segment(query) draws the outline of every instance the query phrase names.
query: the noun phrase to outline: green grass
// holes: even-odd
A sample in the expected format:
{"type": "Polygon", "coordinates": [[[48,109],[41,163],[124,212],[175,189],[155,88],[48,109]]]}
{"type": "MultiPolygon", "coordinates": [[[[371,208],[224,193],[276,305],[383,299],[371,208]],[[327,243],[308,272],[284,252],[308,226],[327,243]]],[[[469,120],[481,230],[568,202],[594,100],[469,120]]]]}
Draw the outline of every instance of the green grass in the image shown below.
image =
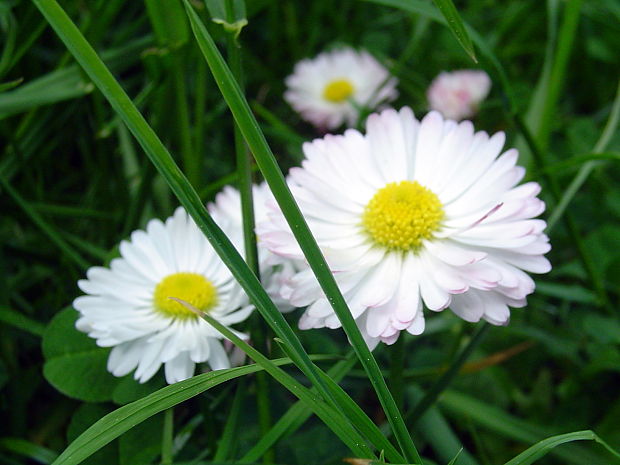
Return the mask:
{"type": "Polygon", "coordinates": [[[35,463],[146,464],[217,463],[335,464],[352,455],[392,463],[448,463],[464,448],[454,463],[488,465],[503,463],[580,464],[620,464],[598,441],[620,450],[620,324],[617,308],[620,298],[620,168],[618,64],[620,5],[616,0],[549,2],[475,0],[468,2],[379,0],[331,2],[321,1],[148,1],[0,0],[0,273],[0,463],[35,463]],[[427,111],[425,92],[431,80],[442,70],[482,67],[491,75],[494,87],[474,121],[477,130],[506,131],[509,147],[518,146],[529,179],[542,183],[554,271],[536,279],[541,284],[524,309],[514,309],[509,327],[482,327],[463,322],[449,312],[429,315],[424,335],[403,337],[398,344],[368,352],[322,257],[284,183],[282,175],[301,161],[301,143],[322,136],[283,102],[284,80],[297,61],[340,43],[367,48],[398,76],[400,96],[393,106],[411,106],[419,117],[427,111]],[[89,266],[104,265],[118,255],[118,243],[153,217],[165,218],[183,203],[259,308],[252,329],[257,365],[197,377],[164,389],[162,373],[142,386],[128,377],[116,380],[105,372],[106,352],[73,329],[74,313],[65,309],[80,292],[76,284],[89,266]],[[251,220],[250,181],[268,180],[326,292],[331,296],[353,347],[340,330],[298,331],[298,314],[280,315],[258,283],[251,220]],[[239,255],[202,207],[227,183],[243,191],[247,257],[239,255]],[[248,21],[236,38],[220,24],[244,19],[248,21]],[[85,369],[83,378],[66,374],[77,360],[85,369]]]}

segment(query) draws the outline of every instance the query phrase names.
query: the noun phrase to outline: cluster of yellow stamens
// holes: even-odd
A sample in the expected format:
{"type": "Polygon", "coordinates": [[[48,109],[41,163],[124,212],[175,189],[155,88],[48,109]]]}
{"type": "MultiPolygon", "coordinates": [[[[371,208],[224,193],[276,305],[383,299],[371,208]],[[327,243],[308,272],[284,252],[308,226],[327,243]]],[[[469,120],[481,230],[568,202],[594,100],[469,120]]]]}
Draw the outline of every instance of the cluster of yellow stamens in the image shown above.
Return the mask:
{"type": "Polygon", "coordinates": [[[365,207],[362,222],[365,229],[375,243],[391,250],[408,251],[414,251],[418,250],[424,239],[431,239],[439,227],[444,215],[441,202],[435,194],[415,181],[402,181],[398,183],[390,183],[378,191],[365,207]]]}
{"type": "Polygon", "coordinates": [[[200,274],[188,272],[179,272],[167,276],[160,281],[156,286],[153,298],[155,309],[162,314],[171,318],[183,319],[198,318],[198,315],[188,309],[180,303],[169,298],[174,297],[187,302],[201,311],[207,312],[217,304],[217,291],[214,285],[210,281],[200,274]]]}
{"type": "Polygon", "coordinates": [[[323,93],[323,97],[327,100],[334,103],[341,103],[348,99],[354,92],[354,87],[352,83],[348,80],[344,79],[338,79],[330,82],[324,89],[323,93]]]}

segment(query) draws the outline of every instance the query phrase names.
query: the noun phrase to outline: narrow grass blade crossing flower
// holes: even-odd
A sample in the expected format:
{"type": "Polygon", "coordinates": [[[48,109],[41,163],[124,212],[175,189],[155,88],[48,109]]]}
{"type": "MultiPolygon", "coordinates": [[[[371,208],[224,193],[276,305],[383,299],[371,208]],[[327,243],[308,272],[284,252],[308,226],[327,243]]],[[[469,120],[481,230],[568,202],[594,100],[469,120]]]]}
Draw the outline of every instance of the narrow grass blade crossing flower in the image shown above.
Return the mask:
{"type": "Polygon", "coordinates": [[[289,190],[273,155],[250,109],[233,76],[204,25],[188,1],[184,0],[191,26],[203,54],[208,63],[221,91],[255,158],[260,169],[291,227],[304,254],[330,301],[366,371],[390,422],[397,440],[407,460],[421,462],[420,457],[391,394],[388,389],[379,367],[367,346],[327,265],[302,215],[289,190]]]}

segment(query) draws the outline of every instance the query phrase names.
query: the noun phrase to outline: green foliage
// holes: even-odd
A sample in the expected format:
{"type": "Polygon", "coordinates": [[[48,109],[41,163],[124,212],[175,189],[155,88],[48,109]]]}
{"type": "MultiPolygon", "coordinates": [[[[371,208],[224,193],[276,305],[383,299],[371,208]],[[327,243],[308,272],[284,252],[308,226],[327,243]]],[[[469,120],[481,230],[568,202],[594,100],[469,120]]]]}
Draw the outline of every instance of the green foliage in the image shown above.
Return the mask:
{"type": "Polygon", "coordinates": [[[335,464],[371,449],[381,463],[416,462],[407,438],[412,437],[425,464],[614,464],[620,461],[608,448],[620,450],[620,397],[617,390],[620,363],[619,276],[620,157],[618,64],[620,7],[617,1],[449,1],[386,0],[329,2],[259,0],[71,1],[53,1],[0,0],[0,273],[0,463],[172,464],[242,463],[335,464]],[[507,147],[517,146],[529,179],[542,184],[552,245],[553,272],[537,279],[537,289],[525,309],[514,309],[509,327],[489,327],[479,339],[473,326],[446,312],[428,315],[425,334],[402,339],[402,358],[394,355],[396,347],[379,346],[368,359],[334,284],[284,185],[282,173],[302,160],[301,143],[322,135],[301,120],[283,100],[284,80],[297,61],[343,43],[367,48],[398,77],[400,96],[393,106],[410,105],[420,117],[427,109],[425,89],[439,71],[480,66],[492,76],[493,88],[474,122],[476,129],[507,132],[507,147]],[[187,206],[257,305],[256,320],[267,320],[251,338],[275,378],[257,377],[258,365],[204,374],[166,388],[161,372],[144,385],[129,376],[115,378],[105,370],[109,351],[75,329],[76,311],[66,307],[80,292],[75,284],[89,266],[106,264],[118,254],[118,243],[153,217],[166,218],[179,203],[187,206]],[[264,178],[273,186],[326,289],[336,301],[345,326],[366,366],[358,364],[342,331],[298,331],[296,314],[282,316],[268,299],[252,271],[208,217],[203,206],[224,186],[264,178]],[[256,160],[237,166],[240,155],[247,155],[242,132],[256,160]],[[384,376],[396,398],[393,404],[382,382],[384,376]],[[409,428],[402,428],[398,412],[403,412],[409,428]],[[300,385],[300,396],[289,393],[300,385]]]}
{"type": "Polygon", "coordinates": [[[114,389],[119,381],[107,371],[106,366],[109,349],[98,348],[93,339],[75,329],[75,323],[79,314],[74,310],[70,307],[58,313],[50,323],[44,333],[42,347],[43,353],[46,360],[43,372],[48,382],[66,395],[81,400],[89,402],[99,402],[111,400],[114,389]]]}

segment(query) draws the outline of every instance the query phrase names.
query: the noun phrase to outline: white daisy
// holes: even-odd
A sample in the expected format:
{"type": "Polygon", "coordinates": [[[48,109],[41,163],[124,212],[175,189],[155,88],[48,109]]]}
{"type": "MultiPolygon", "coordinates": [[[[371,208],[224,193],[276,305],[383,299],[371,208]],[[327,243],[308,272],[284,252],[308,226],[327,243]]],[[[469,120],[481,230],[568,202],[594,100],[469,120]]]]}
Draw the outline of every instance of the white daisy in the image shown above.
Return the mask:
{"type": "Polygon", "coordinates": [[[165,223],[157,219],[150,220],[145,231],[139,230],[132,233],[130,241],[123,241],[120,245],[121,258],[112,260],[109,268],[93,267],[87,271],[87,279],[78,281],[79,288],[88,295],[76,298],[73,304],[81,315],[76,324],[77,328],[97,340],[98,346],[113,347],[108,360],[108,370],[116,376],[123,376],[135,369],[134,378],[143,383],[150,379],[164,363],[166,381],[171,384],[193,376],[196,363],[208,362],[212,370],[230,368],[230,362],[221,342],[222,335],[203,320],[170,297],[177,297],[206,312],[224,325],[231,325],[245,320],[254,308],[248,304],[247,297],[196,225],[183,208],[179,208],[165,223]]]}
{"type": "Polygon", "coordinates": [[[323,52],[313,59],[305,59],[296,64],[293,74],[286,78],[287,90],[284,95],[285,100],[306,120],[322,130],[334,129],[345,123],[351,127],[357,124],[361,107],[373,110],[381,103],[394,100],[398,94],[396,89],[397,81],[372,55],[365,51],[357,51],[351,48],[343,48],[327,52],[323,52]]]}
{"type": "MultiPolygon", "coordinates": [[[[545,273],[551,266],[543,254],[550,250],[543,220],[531,219],[544,211],[544,203],[537,198],[541,186],[532,182],[517,186],[525,170],[515,165],[518,151],[511,149],[500,155],[505,138],[502,132],[489,137],[485,132],[475,132],[471,122],[455,123],[432,111],[419,123],[408,107],[399,112],[388,110],[368,117],[366,136],[352,129],[339,136],[328,135],[303,146],[305,158],[301,168],[291,168],[289,185],[369,346],[373,347],[380,341],[393,344],[402,330],[419,335],[425,328],[423,304],[430,310],[440,311],[448,307],[461,318],[473,322],[484,319],[493,324],[506,324],[509,319],[509,307],[523,307],[527,297],[534,289],[534,281],[524,272],[545,273]]],[[[299,323],[301,328],[340,327],[340,323],[310,270],[307,266],[291,279],[285,292],[293,305],[307,308],[299,323]]],[[[280,212],[274,210],[269,221],[260,226],[261,239],[275,253],[299,259],[302,254],[280,212]]]]}
{"type": "Polygon", "coordinates": [[[469,118],[475,115],[481,102],[486,98],[489,93],[491,86],[491,80],[486,72],[478,70],[461,70],[450,72],[442,72],[432,82],[427,92],[427,96],[430,109],[441,112],[446,118],[453,119],[458,121],[465,118],[469,118]]]}
{"type": "MultiPolygon", "coordinates": [[[[257,245],[259,262],[259,268],[261,281],[265,289],[280,311],[285,312],[292,311],[295,307],[290,304],[288,300],[282,297],[280,291],[296,270],[293,260],[273,254],[260,241],[257,245]]],[[[208,209],[214,220],[223,229],[230,232],[229,237],[240,253],[244,255],[243,225],[240,194],[238,190],[230,186],[226,186],[216,195],[215,202],[209,204],[208,209]]],[[[268,204],[275,204],[275,200],[267,184],[264,182],[259,185],[253,185],[253,200],[255,223],[258,224],[268,219],[268,204]]]]}

